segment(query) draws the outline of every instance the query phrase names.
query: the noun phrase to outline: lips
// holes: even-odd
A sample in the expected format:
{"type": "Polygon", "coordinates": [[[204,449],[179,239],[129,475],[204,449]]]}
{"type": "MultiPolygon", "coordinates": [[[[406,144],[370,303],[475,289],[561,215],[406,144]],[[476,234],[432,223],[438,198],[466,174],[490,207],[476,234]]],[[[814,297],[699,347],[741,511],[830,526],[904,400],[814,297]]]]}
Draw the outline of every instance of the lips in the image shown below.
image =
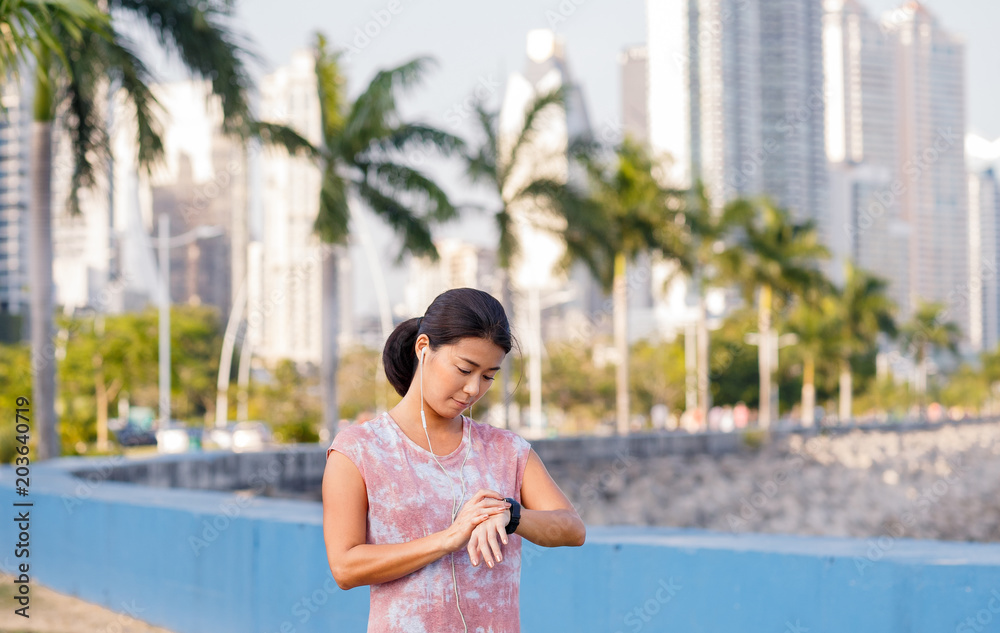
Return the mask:
{"type": "Polygon", "coordinates": [[[463,407],[467,407],[471,405],[471,402],[465,402],[459,401],[453,398],[451,399],[463,407]]]}

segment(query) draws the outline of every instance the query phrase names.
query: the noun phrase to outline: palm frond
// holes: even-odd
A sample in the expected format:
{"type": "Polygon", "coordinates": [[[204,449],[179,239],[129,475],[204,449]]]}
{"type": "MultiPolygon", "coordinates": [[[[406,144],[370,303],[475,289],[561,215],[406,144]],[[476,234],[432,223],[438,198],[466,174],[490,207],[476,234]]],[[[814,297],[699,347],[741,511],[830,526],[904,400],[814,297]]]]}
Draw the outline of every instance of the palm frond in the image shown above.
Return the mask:
{"type": "Polygon", "coordinates": [[[83,33],[80,41],[64,38],[62,45],[70,58],[69,78],[59,102],[65,102],[69,119],[67,123],[74,159],[74,165],[68,202],[72,213],[79,212],[78,191],[95,184],[95,161],[106,162],[109,152],[105,122],[101,117],[97,102],[101,88],[109,86],[119,88],[133,107],[137,132],[139,164],[150,170],[163,156],[163,146],[160,127],[156,113],[159,106],[149,87],[150,73],[142,62],[130,49],[128,39],[111,28],[109,38],[92,31],[83,33]]]}
{"type": "Polygon", "coordinates": [[[376,212],[394,231],[402,240],[402,246],[395,260],[398,265],[408,252],[418,256],[427,256],[434,260],[438,259],[438,254],[433,242],[430,229],[426,221],[412,213],[408,206],[402,203],[392,196],[384,193],[362,181],[358,183],[358,193],[368,206],[376,212]]]}
{"type": "Polygon", "coordinates": [[[210,81],[213,93],[221,101],[224,131],[246,135],[250,120],[248,94],[252,81],[241,56],[256,57],[249,50],[249,40],[238,35],[227,26],[233,3],[213,0],[194,2],[187,0],[108,0],[110,10],[120,9],[135,14],[153,29],[160,44],[170,53],[176,54],[187,69],[210,81]]]}
{"type": "Polygon", "coordinates": [[[260,121],[251,121],[249,125],[249,131],[251,135],[257,138],[267,146],[284,148],[290,155],[304,156],[319,160],[325,157],[320,148],[314,147],[311,143],[295,130],[285,125],[260,121]]]}
{"type": "Polygon", "coordinates": [[[447,221],[456,217],[457,212],[444,190],[434,181],[419,171],[406,165],[385,161],[362,165],[366,176],[366,184],[372,188],[381,191],[389,190],[398,192],[412,199],[421,207],[409,213],[436,221],[447,221]]]}
{"type": "Polygon", "coordinates": [[[537,96],[525,109],[524,120],[519,133],[508,151],[504,152],[505,156],[500,160],[499,179],[501,183],[506,183],[524,148],[530,146],[539,132],[538,128],[541,119],[551,107],[560,107],[565,103],[566,87],[559,88],[537,96]]]}
{"type": "Polygon", "coordinates": [[[399,122],[396,102],[397,92],[405,92],[418,84],[429,66],[433,63],[430,57],[418,57],[392,69],[379,71],[350,107],[344,126],[345,153],[360,153],[366,149],[370,140],[385,138],[399,122]]]}

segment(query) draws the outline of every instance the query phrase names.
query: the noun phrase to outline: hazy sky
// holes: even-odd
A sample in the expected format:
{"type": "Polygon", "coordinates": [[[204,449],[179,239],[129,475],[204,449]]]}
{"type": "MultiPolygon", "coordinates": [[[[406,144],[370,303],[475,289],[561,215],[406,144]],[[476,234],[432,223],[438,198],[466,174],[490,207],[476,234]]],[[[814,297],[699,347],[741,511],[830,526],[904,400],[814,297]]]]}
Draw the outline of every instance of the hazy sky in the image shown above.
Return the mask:
{"type": "MultiPolygon", "coordinates": [[[[478,85],[481,91],[496,91],[494,104],[498,104],[506,74],[524,66],[526,33],[531,29],[551,27],[564,36],[570,68],[583,87],[592,124],[596,127],[619,122],[621,109],[617,56],[624,47],[646,42],[645,0],[512,0],[497,4],[451,0],[360,0],[356,2],[321,2],[302,0],[243,0],[238,3],[239,22],[235,25],[251,37],[266,64],[257,70],[264,73],[288,61],[292,52],[309,44],[317,29],[325,33],[333,45],[362,44],[347,66],[351,94],[355,94],[377,69],[395,65],[422,53],[435,57],[439,65],[427,76],[426,83],[404,102],[404,115],[423,119],[460,134],[464,129],[452,127],[456,113],[478,85]],[[370,21],[369,30],[378,34],[367,41],[357,35],[370,21]]],[[[1000,18],[1000,3],[996,0],[928,0],[924,3],[946,28],[964,37],[967,44],[967,128],[991,139],[1000,137],[1000,46],[996,41],[1000,18]]],[[[876,15],[901,4],[892,0],[863,0],[876,15]]],[[[474,233],[489,240],[488,231],[469,231],[469,221],[442,231],[467,237],[474,233]]],[[[391,294],[398,301],[404,277],[397,273],[390,277],[391,294]]],[[[359,309],[366,312],[374,307],[370,297],[356,287],[359,309]]],[[[367,286],[368,282],[355,276],[357,287],[367,286]]],[[[385,244],[386,236],[379,230],[378,243],[385,244]]],[[[355,266],[362,267],[362,260],[355,258],[355,266]]]]}
{"type": "MultiPolygon", "coordinates": [[[[514,0],[495,4],[449,0],[397,0],[398,14],[388,14],[389,0],[365,0],[349,3],[323,3],[300,0],[241,0],[238,10],[246,29],[272,67],[286,62],[293,50],[307,44],[316,30],[322,30],[333,43],[349,44],[379,12],[392,18],[352,61],[349,69],[352,88],[369,78],[374,70],[401,62],[419,53],[435,56],[441,65],[429,77],[425,88],[413,94],[411,112],[445,124],[445,113],[470,93],[480,79],[498,78],[501,82],[508,71],[522,68],[526,31],[551,26],[565,37],[570,67],[584,86],[593,121],[618,120],[620,109],[616,55],[624,46],[645,43],[645,0],[564,0],[536,1],[514,0]],[[550,25],[547,11],[560,16],[560,5],[575,9],[564,20],[550,25]]],[[[966,38],[969,129],[992,138],[1000,137],[1000,44],[996,41],[1000,18],[1000,3],[995,0],[928,0],[923,4],[951,31],[966,38]]],[[[876,14],[900,5],[899,0],[862,0],[876,14]]]]}

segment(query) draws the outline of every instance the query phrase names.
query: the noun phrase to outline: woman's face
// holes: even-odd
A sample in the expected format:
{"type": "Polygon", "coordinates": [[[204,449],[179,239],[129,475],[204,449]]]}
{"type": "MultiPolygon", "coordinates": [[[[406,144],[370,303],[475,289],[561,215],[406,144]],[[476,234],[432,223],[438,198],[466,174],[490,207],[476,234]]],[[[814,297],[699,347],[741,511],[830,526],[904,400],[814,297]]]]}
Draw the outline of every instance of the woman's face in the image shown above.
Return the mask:
{"type": "MultiPolygon", "coordinates": [[[[503,349],[487,339],[477,338],[464,338],[453,344],[440,346],[434,351],[426,343],[426,337],[422,336],[418,339],[417,348],[418,359],[422,349],[426,348],[426,355],[423,361],[424,400],[440,417],[449,419],[454,418],[482,397],[492,384],[505,355],[503,349]]],[[[412,388],[420,389],[420,365],[412,388]]]]}

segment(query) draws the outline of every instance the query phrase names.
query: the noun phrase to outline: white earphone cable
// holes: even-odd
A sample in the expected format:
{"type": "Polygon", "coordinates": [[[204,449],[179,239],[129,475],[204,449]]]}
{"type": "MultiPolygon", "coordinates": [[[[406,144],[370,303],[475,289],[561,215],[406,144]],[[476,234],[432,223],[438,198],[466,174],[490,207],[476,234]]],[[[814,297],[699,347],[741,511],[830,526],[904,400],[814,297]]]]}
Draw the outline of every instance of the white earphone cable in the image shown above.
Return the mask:
{"type": "MultiPolygon", "coordinates": [[[[426,347],[421,351],[420,364],[420,412],[423,429],[427,438],[429,451],[449,481],[453,498],[452,521],[456,519],[459,508],[458,501],[455,496],[454,480],[435,455],[432,448],[426,421],[424,406],[423,373],[423,364],[426,351],[426,347]]],[[[454,558],[454,551],[450,555],[456,603],[466,633],[468,633],[468,628],[461,609],[454,558]]],[[[468,449],[460,467],[461,491],[461,499],[464,503],[466,491],[464,477],[464,467],[472,448],[471,439],[471,422],[467,436],[468,449]]]]}

